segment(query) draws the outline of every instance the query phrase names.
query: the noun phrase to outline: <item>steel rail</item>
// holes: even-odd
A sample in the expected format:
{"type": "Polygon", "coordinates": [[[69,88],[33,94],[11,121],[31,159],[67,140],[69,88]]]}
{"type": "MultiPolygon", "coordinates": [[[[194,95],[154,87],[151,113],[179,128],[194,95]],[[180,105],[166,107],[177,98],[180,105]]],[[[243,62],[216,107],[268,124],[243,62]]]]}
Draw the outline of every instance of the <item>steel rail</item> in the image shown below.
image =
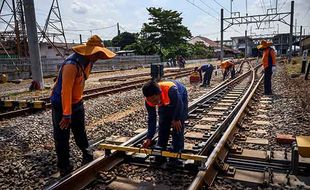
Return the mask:
{"type": "MultiPolygon", "coordinates": [[[[86,90],[84,91],[85,95],[83,96],[83,100],[87,100],[93,98],[104,95],[111,94],[134,89],[138,88],[142,86],[144,82],[146,82],[151,79],[149,78],[145,79],[141,79],[120,84],[107,86],[103,87],[98,87],[100,88],[86,90]]],[[[7,118],[17,117],[27,113],[37,112],[45,109],[36,110],[38,109],[27,108],[23,108],[25,109],[19,109],[17,110],[0,113],[0,120],[7,118]]],[[[165,76],[163,76],[167,78],[172,77],[179,78],[184,77],[189,75],[191,71],[182,71],[184,72],[172,73],[165,76]]],[[[45,108],[50,108],[51,104],[50,103],[46,103],[45,108]]],[[[50,99],[46,97],[39,100],[48,101],[50,99]]]]}
{"type": "Polygon", "coordinates": [[[248,105],[253,95],[260,84],[262,80],[263,76],[263,74],[261,77],[258,81],[254,87],[255,81],[255,76],[256,72],[253,68],[253,76],[251,84],[247,91],[241,100],[235,108],[239,111],[237,113],[233,118],[232,120],[229,124],[225,132],[220,139],[216,146],[211,153],[205,164],[205,169],[199,172],[198,173],[196,177],[191,184],[188,189],[193,190],[200,189],[203,185],[209,186],[212,184],[218,172],[218,166],[215,165],[217,164],[221,164],[224,160],[228,153],[228,150],[226,146],[228,141],[232,139],[234,134],[237,129],[236,128],[237,125],[239,120],[244,113],[244,111],[248,105]]]}
{"type": "MultiPolygon", "coordinates": [[[[94,180],[95,180],[99,171],[106,171],[124,161],[125,157],[124,153],[119,151],[115,151],[108,157],[101,156],[92,162],[78,169],[71,174],[63,178],[47,188],[49,190],[54,190],[67,189],[65,190],[81,189],[83,188],[94,180]]],[[[125,143],[121,144],[121,146],[133,146],[145,139],[147,134],[147,129],[145,131],[137,135],[125,143]]],[[[216,88],[222,88],[220,87],[228,81],[225,81],[218,85],[212,90],[203,96],[205,100],[210,96],[214,96],[214,91],[216,91],[216,88]]],[[[196,101],[189,105],[189,110],[193,110],[199,102],[203,101],[203,97],[200,101],[196,101]]],[[[91,145],[93,147],[98,144],[102,142],[102,140],[100,140],[91,145]]],[[[242,75],[246,75],[246,73],[242,75]]]]}

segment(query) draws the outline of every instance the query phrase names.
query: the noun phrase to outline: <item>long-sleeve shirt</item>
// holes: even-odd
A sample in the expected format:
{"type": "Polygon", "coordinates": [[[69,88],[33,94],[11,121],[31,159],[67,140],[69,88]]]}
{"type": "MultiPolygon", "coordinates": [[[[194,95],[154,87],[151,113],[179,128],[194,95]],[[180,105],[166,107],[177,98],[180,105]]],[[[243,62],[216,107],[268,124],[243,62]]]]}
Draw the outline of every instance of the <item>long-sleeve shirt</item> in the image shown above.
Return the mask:
{"type": "MultiPolygon", "coordinates": [[[[169,118],[175,121],[182,120],[186,120],[188,112],[188,99],[187,92],[186,88],[179,82],[170,80],[176,85],[171,86],[168,91],[168,95],[171,102],[167,105],[157,105],[158,107],[158,113],[161,120],[162,117],[166,118],[169,118]]],[[[154,135],[156,131],[157,116],[156,111],[156,106],[150,106],[146,101],[145,103],[148,114],[148,131],[147,138],[149,139],[153,138],[154,135]]]]}
{"type": "Polygon", "coordinates": [[[62,104],[63,116],[69,118],[70,118],[72,113],[72,104],[76,104],[82,100],[83,90],[84,92],[85,81],[88,77],[91,71],[92,63],[90,63],[82,56],[76,53],[73,53],[67,58],[61,66],[56,82],[52,91],[51,100],[51,104],[62,104]]]}

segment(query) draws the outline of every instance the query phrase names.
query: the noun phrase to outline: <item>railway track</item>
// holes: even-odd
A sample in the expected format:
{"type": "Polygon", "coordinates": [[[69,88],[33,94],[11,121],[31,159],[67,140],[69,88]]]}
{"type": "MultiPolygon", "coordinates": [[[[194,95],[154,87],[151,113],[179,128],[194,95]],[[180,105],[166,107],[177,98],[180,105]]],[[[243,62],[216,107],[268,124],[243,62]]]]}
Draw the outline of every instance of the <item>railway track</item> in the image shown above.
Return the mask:
{"type": "MultiPolygon", "coordinates": [[[[111,94],[119,92],[133,89],[141,87],[146,81],[150,80],[149,76],[142,79],[137,79],[132,81],[124,82],[112,85],[105,86],[92,89],[88,89],[84,91],[84,94],[83,99],[85,100],[93,98],[104,95],[111,94]]],[[[40,111],[45,108],[49,108],[51,105],[49,102],[49,97],[39,98],[40,107],[39,105],[38,108],[30,107],[28,107],[11,111],[0,113],[0,120],[2,119],[6,119],[20,116],[38,111],[40,111]]],[[[179,78],[187,76],[191,73],[191,69],[186,69],[185,71],[173,72],[165,75],[164,77],[167,78],[179,78]]],[[[133,76],[129,75],[131,76],[128,78],[134,77],[138,77],[138,75],[133,76]]]]}
{"type": "MultiPolygon", "coordinates": [[[[152,159],[154,155],[164,155],[167,157],[174,157],[186,159],[178,169],[197,174],[195,179],[193,175],[193,181],[190,187],[192,189],[198,189],[204,186],[211,185],[217,175],[217,173],[205,184],[206,180],[201,173],[208,169],[207,164],[217,148],[213,148],[221,142],[222,134],[229,129],[230,123],[236,118],[238,113],[246,103],[245,101],[255,90],[254,86],[260,82],[256,76],[257,67],[239,76],[235,79],[230,81],[224,81],[207,94],[201,97],[189,105],[189,119],[186,124],[185,135],[185,149],[183,154],[173,154],[169,152],[152,149],[150,150],[140,148],[142,142],[146,135],[145,131],[133,137],[129,140],[118,145],[116,140],[113,145],[109,144],[102,144],[103,140],[93,144],[93,148],[105,149],[105,156],[101,156],[94,161],[86,165],[52,185],[47,189],[80,189],[98,179],[98,174],[108,171],[121,163],[125,163],[147,166],[154,164],[152,159]]],[[[113,185],[113,179],[108,182],[113,185]]],[[[166,165],[162,165],[158,167],[166,167],[166,165]]],[[[225,169],[229,171],[229,167],[225,169]]]]}

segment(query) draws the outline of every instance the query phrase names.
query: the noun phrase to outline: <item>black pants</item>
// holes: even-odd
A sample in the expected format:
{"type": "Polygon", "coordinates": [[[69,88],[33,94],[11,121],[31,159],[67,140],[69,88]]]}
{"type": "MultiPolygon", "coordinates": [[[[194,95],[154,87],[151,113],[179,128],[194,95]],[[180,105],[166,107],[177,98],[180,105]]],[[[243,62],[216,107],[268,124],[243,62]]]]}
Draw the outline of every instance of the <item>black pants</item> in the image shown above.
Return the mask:
{"type": "Polygon", "coordinates": [[[210,85],[210,83],[212,75],[213,69],[209,69],[211,70],[207,70],[204,74],[203,81],[203,85],[210,85]]]}
{"type": "Polygon", "coordinates": [[[267,67],[265,70],[264,79],[264,94],[266,95],[270,95],[272,94],[271,83],[272,73],[272,69],[271,67],[267,67]]]}
{"type": "Polygon", "coordinates": [[[92,156],[88,149],[89,146],[88,141],[86,134],[85,127],[85,113],[84,109],[83,102],[78,103],[73,105],[72,107],[71,124],[69,128],[65,129],[61,129],[59,124],[62,118],[63,114],[61,105],[52,105],[52,114],[53,126],[54,134],[53,132],[54,137],[56,152],[58,160],[57,167],[64,170],[70,167],[69,155],[69,148],[70,128],[74,136],[75,141],[77,145],[81,150],[83,154],[83,162],[87,162],[93,160],[92,156]]]}

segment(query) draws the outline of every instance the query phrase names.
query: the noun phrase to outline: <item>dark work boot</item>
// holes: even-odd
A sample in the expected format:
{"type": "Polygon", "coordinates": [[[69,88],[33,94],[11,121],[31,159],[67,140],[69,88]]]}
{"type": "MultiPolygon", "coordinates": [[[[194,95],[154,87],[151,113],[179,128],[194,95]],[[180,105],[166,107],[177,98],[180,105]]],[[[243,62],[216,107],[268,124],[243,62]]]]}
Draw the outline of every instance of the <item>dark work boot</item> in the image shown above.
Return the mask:
{"type": "Polygon", "coordinates": [[[82,166],[83,165],[84,165],[94,160],[93,156],[90,151],[87,151],[83,152],[82,166]]]}
{"type": "Polygon", "coordinates": [[[61,178],[64,177],[73,171],[73,166],[71,165],[68,166],[63,168],[59,168],[60,176],[61,178]]]}

